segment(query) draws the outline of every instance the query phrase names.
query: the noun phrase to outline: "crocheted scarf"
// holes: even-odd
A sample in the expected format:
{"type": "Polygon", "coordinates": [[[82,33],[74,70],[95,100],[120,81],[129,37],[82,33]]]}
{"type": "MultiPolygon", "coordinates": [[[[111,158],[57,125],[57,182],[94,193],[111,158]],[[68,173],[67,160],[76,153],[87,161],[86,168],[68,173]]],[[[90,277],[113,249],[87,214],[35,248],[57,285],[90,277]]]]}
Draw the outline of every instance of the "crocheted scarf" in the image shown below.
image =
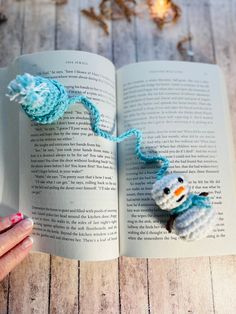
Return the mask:
{"type": "Polygon", "coordinates": [[[177,207],[172,209],[170,212],[171,215],[177,215],[186,211],[190,208],[190,207],[195,206],[208,209],[209,208],[211,208],[210,200],[209,197],[197,195],[195,194],[189,194],[189,195],[186,201],[181,204],[181,205],[177,207]]]}

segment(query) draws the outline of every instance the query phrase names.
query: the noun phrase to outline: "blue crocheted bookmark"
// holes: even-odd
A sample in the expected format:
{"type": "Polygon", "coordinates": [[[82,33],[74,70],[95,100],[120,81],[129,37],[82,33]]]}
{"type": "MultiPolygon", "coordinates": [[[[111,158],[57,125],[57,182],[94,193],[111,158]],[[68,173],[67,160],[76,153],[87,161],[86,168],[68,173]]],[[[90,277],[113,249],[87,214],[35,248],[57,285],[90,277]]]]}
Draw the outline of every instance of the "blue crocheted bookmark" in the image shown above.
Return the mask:
{"type": "Polygon", "coordinates": [[[170,232],[174,226],[175,233],[185,240],[195,240],[206,236],[213,224],[215,216],[215,212],[211,207],[209,199],[205,196],[201,196],[190,194],[190,189],[187,181],[182,175],[176,174],[168,174],[167,171],[169,167],[169,161],[166,157],[159,155],[151,155],[143,153],[141,149],[142,139],[142,132],[135,128],[129,130],[116,137],[101,129],[100,124],[101,116],[99,111],[95,104],[89,99],[83,95],[79,95],[75,97],[69,97],[67,92],[63,85],[57,81],[37,76],[36,77],[29,74],[18,75],[15,80],[11,81],[8,86],[8,92],[7,96],[21,104],[22,108],[31,120],[41,124],[48,124],[56,121],[63,116],[66,110],[72,105],[76,103],[81,103],[89,111],[91,120],[91,128],[95,134],[108,140],[119,143],[132,136],[136,137],[135,153],[138,158],[146,163],[157,162],[159,166],[156,176],[157,180],[153,185],[152,193],[152,197],[160,209],[170,211],[171,217],[167,224],[167,230],[170,232]]]}
{"type": "Polygon", "coordinates": [[[82,103],[89,112],[91,116],[91,128],[95,134],[111,141],[119,143],[132,136],[136,136],[136,144],[135,153],[139,159],[145,162],[161,162],[161,166],[157,174],[157,179],[161,179],[169,167],[169,162],[167,158],[159,155],[154,156],[142,153],[141,149],[142,137],[142,132],[137,129],[131,129],[116,137],[101,129],[100,124],[101,117],[98,109],[93,102],[86,97],[82,95],[70,98],[67,93],[63,85],[57,81],[48,79],[41,77],[35,77],[29,74],[22,75],[19,75],[9,84],[8,89],[9,91],[7,96],[21,104],[22,108],[31,120],[41,124],[48,124],[56,121],[61,118],[70,105],[77,103],[82,103]]]}

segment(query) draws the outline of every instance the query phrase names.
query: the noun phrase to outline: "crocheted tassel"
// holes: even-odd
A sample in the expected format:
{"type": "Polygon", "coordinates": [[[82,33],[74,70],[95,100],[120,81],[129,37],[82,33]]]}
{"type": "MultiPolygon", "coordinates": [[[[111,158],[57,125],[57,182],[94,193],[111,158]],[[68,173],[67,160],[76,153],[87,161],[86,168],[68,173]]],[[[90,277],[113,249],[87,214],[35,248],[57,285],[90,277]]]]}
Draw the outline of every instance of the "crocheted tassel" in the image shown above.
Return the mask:
{"type": "Polygon", "coordinates": [[[29,117],[32,120],[42,124],[45,124],[54,122],[63,116],[68,107],[68,97],[67,93],[65,89],[59,82],[41,77],[35,77],[27,73],[23,75],[18,75],[15,80],[11,81],[8,86],[8,92],[7,96],[10,97],[10,101],[14,100],[21,104],[22,108],[29,117]]]}
{"type": "Polygon", "coordinates": [[[9,96],[11,101],[14,100],[25,106],[35,108],[40,107],[43,103],[45,96],[48,94],[49,90],[47,87],[46,83],[42,83],[38,85],[36,79],[32,76],[31,75],[26,73],[27,74],[21,75],[23,76],[18,75],[15,80],[11,81],[8,87],[9,91],[8,97],[9,96]]]}

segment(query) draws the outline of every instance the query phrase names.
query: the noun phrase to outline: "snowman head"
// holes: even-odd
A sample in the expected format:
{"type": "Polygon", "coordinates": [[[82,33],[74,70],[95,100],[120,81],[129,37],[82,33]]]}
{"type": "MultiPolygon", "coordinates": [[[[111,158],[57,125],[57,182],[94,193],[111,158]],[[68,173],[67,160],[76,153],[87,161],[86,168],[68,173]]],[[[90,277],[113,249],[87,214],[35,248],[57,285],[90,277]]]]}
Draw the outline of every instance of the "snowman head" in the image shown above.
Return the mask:
{"type": "Polygon", "coordinates": [[[154,183],[152,191],[152,197],[160,208],[160,209],[169,211],[177,207],[183,203],[186,200],[190,190],[190,188],[187,181],[183,176],[184,175],[176,174],[169,174],[158,180],[154,183]]]}

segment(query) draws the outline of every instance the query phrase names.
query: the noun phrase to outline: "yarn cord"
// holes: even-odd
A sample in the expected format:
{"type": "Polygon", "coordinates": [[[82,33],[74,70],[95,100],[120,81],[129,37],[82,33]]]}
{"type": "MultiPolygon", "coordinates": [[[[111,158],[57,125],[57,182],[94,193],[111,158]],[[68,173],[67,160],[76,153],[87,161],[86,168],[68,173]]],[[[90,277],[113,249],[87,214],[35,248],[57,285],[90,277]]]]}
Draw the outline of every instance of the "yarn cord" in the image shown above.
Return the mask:
{"type": "Polygon", "coordinates": [[[135,153],[140,160],[147,163],[156,162],[160,162],[160,167],[156,175],[157,176],[157,180],[162,178],[169,166],[169,160],[165,157],[158,154],[156,155],[144,154],[141,149],[142,137],[142,132],[134,127],[118,136],[114,136],[106,131],[101,129],[99,126],[101,118],[100,112],[94,103],[84,95],[80,95],[69,98],[64,86],[57,81],[41,77],[35,77],[26,73],[23,75],[18,75],[15,80],[11,81],[8,87],[10,100],[17,100],[22,106],[22,108],[31,120],[35,121],[41,124],[45,124],[52,123],[62,117],[68,106],[72,105],[78,102],[82,103],[87,110],[89,111],[91,120],[91,127],[94,133],[99,136],[114,142],[118,143],[132,136],[136,137],[135,153]]]}
{"type": "Polygon", "coordinates": [[[144,154],[141,149],[142,137],[142,132],[135,128],[133,128],[123,133],[118,136],[114,136],[110,134],[106,131],[101,129],[99,126],[101,118],[100,112],[96,106],[86,97],[82,95],[78,95],[69,99],[69,105],[72,105],[78,102],[82,103],[89,112],[91,116],[91,125],[92,129],[95,134],[111,141],[119,143],[128,138],[134,136],[136,137],[135,153],[140,160],[148,163],[157,162],[161,162],[161,166],[156,175],[157,180],[161,179],[167,170],[169,166],[169,160],[165,157],[158,154],[154,155],[144,154]]]}

